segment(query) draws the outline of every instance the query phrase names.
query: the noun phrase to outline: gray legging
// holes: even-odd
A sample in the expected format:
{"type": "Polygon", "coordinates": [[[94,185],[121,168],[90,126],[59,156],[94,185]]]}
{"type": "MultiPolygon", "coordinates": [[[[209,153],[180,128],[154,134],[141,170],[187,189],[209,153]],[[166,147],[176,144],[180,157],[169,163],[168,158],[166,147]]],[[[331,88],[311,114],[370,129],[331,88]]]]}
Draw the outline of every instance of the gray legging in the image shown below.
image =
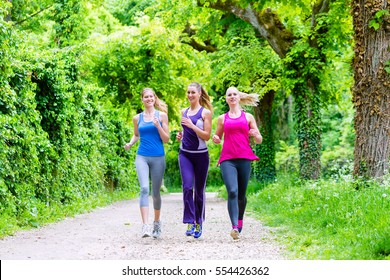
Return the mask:
{"type": "Polygon", "coordinates": [[[246,159],[235,159],[231,160],[228,160],[221,162],[220,167],[222,175],[228,194],[228,211],[232,226],[237,226],[239,218],[241,221],[243,218],[246,206],[246,192],[250,176],[251,170],[251,161],[246,159]]]}
{"type": "Polygon", "coordinates": [[[165,156],[154,157],[148,156],[136,155],[135,163],[136,165],[136,169],[140,186],[140,207],[147,207],[149,204],[149,198],[148,200],[149,192],[149,178],[151,178],[152,186],[152,191],[153,205],[155,210],[161,210],[161,198],[160,191],[165,170],[166,164],[165,160],[165,156]]]}

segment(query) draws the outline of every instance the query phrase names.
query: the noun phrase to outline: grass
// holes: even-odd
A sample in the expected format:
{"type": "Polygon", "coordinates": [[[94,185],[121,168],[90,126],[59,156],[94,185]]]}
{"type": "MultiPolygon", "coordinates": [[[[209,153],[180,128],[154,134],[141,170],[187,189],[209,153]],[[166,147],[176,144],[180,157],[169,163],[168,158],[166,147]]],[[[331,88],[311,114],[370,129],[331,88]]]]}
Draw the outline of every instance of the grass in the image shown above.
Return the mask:
{"type": "Polygon", "coordinates": [[[319,260],[326,259],[349,260],[390,260],[390,185],[388,180],[380,184],[376,182],[360,182],[345,178],[337,180],[333,179],[314,181],[303,181],[298,178],[282,176],[275,182],[266,186],[257,185],[253,182],[249,187],[250,192],[248,210],[253,212],[260,219],[268,225],[277,228],[276,232],[278,240],[287,249],[289,259],[311,259],[319,260]]]}

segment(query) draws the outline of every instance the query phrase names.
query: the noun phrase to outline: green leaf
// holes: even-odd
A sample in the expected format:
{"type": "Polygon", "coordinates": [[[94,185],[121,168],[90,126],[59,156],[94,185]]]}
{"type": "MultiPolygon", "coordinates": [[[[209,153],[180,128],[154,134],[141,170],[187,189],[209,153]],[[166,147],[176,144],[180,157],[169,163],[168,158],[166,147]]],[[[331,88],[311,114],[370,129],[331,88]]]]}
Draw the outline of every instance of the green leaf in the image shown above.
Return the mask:
{"type": "Polygon", "coordinates": [[[374,28],[376,30],[378,30],[380,26],[380,24],[375,20],[370,20],[369,25],[369,27],[374,28]]]}
{"type": "Polygon", "coordinates": [[[383,64],[386,66],[388,66],[384,68],[386,72],[390,74],[390,60],[388,60],[383,64]]]}

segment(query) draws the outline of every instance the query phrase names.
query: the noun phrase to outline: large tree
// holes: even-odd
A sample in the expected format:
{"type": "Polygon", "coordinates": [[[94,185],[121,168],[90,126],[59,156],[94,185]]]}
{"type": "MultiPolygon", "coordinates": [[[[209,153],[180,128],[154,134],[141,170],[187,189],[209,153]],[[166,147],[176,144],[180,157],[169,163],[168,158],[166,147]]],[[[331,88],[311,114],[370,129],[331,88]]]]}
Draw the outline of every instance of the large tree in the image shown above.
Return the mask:
{"type": "Polygon", "coordinates": [[[352,5],[355,45],[355,56],[353,60],[355,84],[353,88],[353,101],[356,109],[355,124],[356,135],[354,161],[354,174],[358,176],[370,177],[373,178],[380,177],[389,172],[390,140],[390,45],[390,27],[389,6],[387,0],[353,0],[352,5]]]}
{"type": "Polygon", "coordinates": [[[338,46],[342,35],[342,24],[349,25],[343,17],[348,17],[345,13],[348,9],[348,3],[344,0],[335,1],[327,0],[308,1],[304,0],[292,2],[280,1],[258,1],[236,0],[212,0],[208,1],[198,0],[198,5],[220,10],[234,15],[252,25],[257,34],[265,39],[278,56],[284,61],[285,69],[285,85],[294,96],[295,106],[295,114],[300,152],[300,173],[303,178],[314,179],[319,178],[321,166],[320,160],[321,144],[321,122],[320,111],[322,102],[327,102],[331,94],[328,86],[324,85],[325,77],[329,71],[330,57],[335,57],[337,51],[341,53],[341,47],[338,46]]]}

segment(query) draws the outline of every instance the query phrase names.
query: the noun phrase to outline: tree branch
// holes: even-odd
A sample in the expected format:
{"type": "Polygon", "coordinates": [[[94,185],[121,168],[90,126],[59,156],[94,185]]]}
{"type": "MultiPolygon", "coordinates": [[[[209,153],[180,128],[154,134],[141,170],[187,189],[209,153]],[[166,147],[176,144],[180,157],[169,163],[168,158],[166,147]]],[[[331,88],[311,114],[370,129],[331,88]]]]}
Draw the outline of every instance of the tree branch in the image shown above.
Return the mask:
{"type": "Polygon", "coordinates": [[[182,40],[182,42],[187,44],[191,46],[195,49],[199,51],[207,51],[205,52],[211,53],[217,51],[217,47],[213,45],[208,41],[204,41],[203,44],[197,42],[192,36],[196,34],[196,30],[192,29],[188,22],[182,32],[188,35],[190,40],[182,40]]]}
{"type": "Polygon", "coordinates": [[[315,26],[316,24],[316,15],[320,14],[321,13],[326,13],[329,11],[330,7],[330,0],[321,0],[314,5],[313,6],[312,11],[312,15],[311,26],[315,26]]]}
{"type": "MultiPolygon", "coordinates": [[[[291,47],[295,38],[295,36],[288,30],[285,27],[281,22],[276,14],[271,11],[271,9],[266,9],[261,12],[256,11],[250,4],[245,8],[238,7],[232,0],[219,0],[209,4],[209,8],[215,9],[231,13],[252,25],[259,33],[263,38],[267,40],[270,45],[281,58],[284,58],[291,47]]],[[[203,6],[199,0],[197,2],[199,6],[203,6]]]]}
{"type": "Polygon", "coordinates": [[[51,5],[47,7],[42,9],[28,17],[22,20],[15,23],[14,22],[14,26],[18,25],[28,20],[44,11],[52,7],[54,5],[51,5]]]}

